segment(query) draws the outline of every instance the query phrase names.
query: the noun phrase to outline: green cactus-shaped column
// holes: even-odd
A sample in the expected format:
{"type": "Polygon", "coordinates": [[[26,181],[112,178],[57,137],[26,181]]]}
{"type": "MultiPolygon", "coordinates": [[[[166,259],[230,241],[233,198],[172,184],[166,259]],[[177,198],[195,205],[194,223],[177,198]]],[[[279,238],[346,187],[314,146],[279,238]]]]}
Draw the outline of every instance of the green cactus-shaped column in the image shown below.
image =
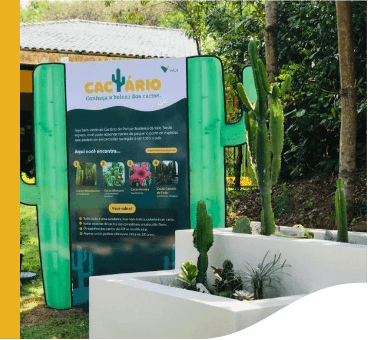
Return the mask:
{"type": "Polygon", "coordinates": [[[117,69],[116,72],[116,77],[113,73],[112,78],[112,82],[114,82],[117,86],[117,92],[121,92],[121,88],[125,83],[125,77],[121,77],[121,74],[120,69],[117,69]]]}
{"type": "Polygon", "coordinates": [[[335,216],[337,227],[337,242],[344,242],[348,243],[348,230],[347,215],[346,202],[345,193],[343,187],[343,181],[340,177],[337,180],[337,189],[335,193],[335,216]]]}
{"type": "Polygon", "coordinates": [[[79,289],[85,287],[84,283],[84,279],[92,275],[93,271],[93,263],[92,254],[87,254],[86,250],[83,251],[81,247],[77,247],[76,250],[76,257],[73,252],[72,255],[72,269],[78,273],[78,287],[79,289]],[[88,259],[88,271],[84,272],[84,264],[88,259]]]}
{"type": "Polygon", "coordinates": [[[198,201],[205,200],[208,211],[213,217],[213,224],[216,228],[225,226],[225,197],[224,146],[236,146],[245,142],[245,128],[242,120],[233,124],[226,124],[226,120],[224,100],[224,87],[222,66],[220,60],[214,57],[197,57],[188,59],[188,95],[189,117],[190,194],[191,228],[195,228],[196,214],[196,205],[198,201]]]}
{"type": "Polygon", "coordinates": [[[198,270],[197,283],[201,283],[207,286],[207,279],[208,257],[207,253],[211,247],[213,243],[213,226],[212,219],[211,215],[207,214],[206,206],[205,202],[201,201],[197,203],[197,217],[196,228],[193,233],[193,243],[199,254],[197,265],[198,270]]]}
{"type": "Polygon", "coordinates": [[[20,179],[20,199],[22,203],[37,206],[37,211],[40,249],[46,304],[50,307],[58,309],[71,308],[70,259],[69,238],[68,201],[66,132],[65,109],[64,65],[39,65],[34,72],[34,118],[35,140],[36,184],[28,186],[20,179]]]}
{"type": "Polygon", "coordinates": [[[77,247],[75,252],[72,253],[72,269],[77,272],[78,287],[73,289],[73,305],[76,306],[87,303],[89,298],[89,288],[85,284],[85,279],[91,276],[93,272],[93,257],[91,253],[88,254],[86,250],[83,251],[81,247],[77,247]],[[88,261],[88,270],[84,270],[85,266],[84,264],[88,261]]]}
{"type": "MultiPolygon", "coordinates": [[[[244,117],[247,136],[247,157],[249,174],[253,183],[257,185],[260,189],[261,200],[262,204],[261,221],[261,226],[262,234],[267,235],[271,235],[275,230],[274,216],[271,204],[271,195],[272,185],[276,184],[279,175],[281,164],[281,154],[283,146],[283,137],[284,133],[283,120],[284,120],[283,109],[279,96],[279,89],[277,84],[270,85],[263,62],[259,58],[255,40],[249,43],[249,51],[257,97],[256,103],[252,102],[245,92],[242,84],[238,84],[238,91],[241,99],[247,110],[244,117]]],[[[285,91],[286,87],[290,85],[290,77],[284,82],[282,90],[285,91]]]]}

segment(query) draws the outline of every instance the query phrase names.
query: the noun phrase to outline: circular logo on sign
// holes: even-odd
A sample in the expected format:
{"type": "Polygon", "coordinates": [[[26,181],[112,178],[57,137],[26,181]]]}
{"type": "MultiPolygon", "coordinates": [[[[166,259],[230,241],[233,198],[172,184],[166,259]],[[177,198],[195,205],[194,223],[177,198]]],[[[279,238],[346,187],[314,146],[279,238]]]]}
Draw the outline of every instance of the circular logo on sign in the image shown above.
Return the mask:
{"type": "Polygon", "coordinates": [[[152,161],[153,166],[155,166],[155,167],[159,165],[159,160],[156,159],[152,161]]]}
{"type": "Polygon", "coordinates": [[[73,164],[73,165],[76,169],[80,164],[79,161],[74,161],[73,164]]]}
{"type": "Polygon", "coordinates": [[[127,163],[127,164],[130,168],[134,163],[132,160],[128,160],[127,163]]]}
{"type": "Polygon", "coordinates": [[[107,166],[107,162],[104,160],[103,159],[100,163],[100,164],[102,167],[106,167],[107,166]]]}

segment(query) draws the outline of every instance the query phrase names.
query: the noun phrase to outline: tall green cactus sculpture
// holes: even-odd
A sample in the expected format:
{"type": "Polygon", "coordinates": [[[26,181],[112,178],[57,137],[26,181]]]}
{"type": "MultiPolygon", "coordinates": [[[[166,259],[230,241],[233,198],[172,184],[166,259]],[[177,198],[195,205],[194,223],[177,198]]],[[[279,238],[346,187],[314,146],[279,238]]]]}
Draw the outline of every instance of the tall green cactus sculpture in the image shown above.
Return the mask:
{"type": "MultiPolygon", "coordinates": [[[[283,146],[284,127],[283,126],[284,117],[282,104],[279,98],[279,89],[277,84],[270,85],[263,62],[259,58],[255,40],[249,43],[249,51],[257,95],[257,99],[256,103],[250,101],[244,89],[242,84],[238,84],[237,88],[242,101],[247,108],[244,116],[246,129],[248,166],[249,172],[252,182],[260,188],[262,206],[261,219],[261,232],[265,235],[271,235],[275,230],[274,216],[271,204],[271,195],[272,185],[276,184],[279,175],[281,163],[281,154],[283,146]]],[[[290,84],[290,79],[284,82],[282,90],[285,91],[287,86],[290,84]]]]}
{"type": "Polygon", "coordinates": [[[225,227],[225,193],[224,146],[234,146],[245,143],[245,127],[242,120],[231,124],[226,124],[226,114],[224,100],[224,82],[221,62],[218,58],[206,56],[188,58],[188,95],[189,119],[189,152],[190,186],[190,204],[191,228],[195,229],[196,217],[195,213],[197,202],[201,200],[205,201],[208,213],[212,215],[214,228],[225,227]],[[192,87],[189,84],[196,84],[192,87]]]}
{"type": "Polygon", "coordinates": [[[66,160],[67,156],[65,125],[66,127],[65,100],[64,65],[60,64],[43,64],[36,67],[34,74],[34,120],[36,176],[36,184],[28,185],[20,179],[20,201],[25,204],[37,206],[39,240],[45,297],[47,305],[52,308],[61,309],[71,308],[70,259],[69,224],[67,166],[66,160]]]}
{"type": "Polygon", "coordinates": [[[345,193],[343,187],[343,181],[340,177],[337,180],[337,189],[335,193],[335,216],[337,227],[337,242],[344,242],[348,243],[348,232],[347,215],[346,202],[345,193]]]}
{"type": "Polygon", "coordinates": [[[197,224],[196,228],[193,233],[193,243],[199,253],[198,261],[197,262],[198,272],[197,283],[203,283],[206,287],[207,281],[208,256],[207,254],[213,243],[213,228],[212,219],[211,215],[207,214],[206,205],[204,201],[199,201],[197,205],[197,224]]]}
{"type": "Polygon", "coordinates": [[[117,86],[117,92],[121,92],[121,88],[125,83],[125,77],[121,77],[120,69],[118,68],[116,71],[116,78],[114,74],[112,76],[112,82],[114,82],[117,86]]]}

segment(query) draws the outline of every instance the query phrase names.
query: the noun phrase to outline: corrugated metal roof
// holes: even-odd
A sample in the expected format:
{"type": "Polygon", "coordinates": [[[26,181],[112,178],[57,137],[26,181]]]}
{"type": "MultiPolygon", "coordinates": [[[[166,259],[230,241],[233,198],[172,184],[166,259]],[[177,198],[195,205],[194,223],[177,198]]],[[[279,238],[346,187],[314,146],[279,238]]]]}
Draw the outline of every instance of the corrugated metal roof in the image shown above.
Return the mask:
{"type": "Polygon", "coordinates": [[[27,50],[66,53],[87,53],[92,54],[137,57],[183,57],[197,55],[197,51],[195,41],[186,37],[183,30],[148,26],[122,24],[81,20],[71,20],[30,23],[22,23],[20,26],[20,50],[27,50]]]}

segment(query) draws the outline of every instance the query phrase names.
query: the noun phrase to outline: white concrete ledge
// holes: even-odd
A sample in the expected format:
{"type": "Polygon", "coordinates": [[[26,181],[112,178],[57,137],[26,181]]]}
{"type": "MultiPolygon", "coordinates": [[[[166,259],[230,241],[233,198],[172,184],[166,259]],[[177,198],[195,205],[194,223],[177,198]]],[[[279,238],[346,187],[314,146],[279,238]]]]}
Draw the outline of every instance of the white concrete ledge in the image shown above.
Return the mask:
{"type": "MultiPolygon", "coordinates": [[[[272,314],[309,293],[339,284],[367,282],[367,245],[350,244],[312,239],[296,239],[273,236],[250,235],[233,233],[228,229],[214,229],[214,243],[208,253],[210,266],[222,267],[223,261],[228,259],[233,262],[235,270],[241,273],[245,271],[245,263],[255,266],[260,263],[267,251],[270,251],[269,261],[274,254],[281,253],[281,258],[292,266],[286,270],[291,276],[283,275],[283,288],[278,292],[266,290],[267,297],[278,297],[255,301],[239,301],[167,286],[174,283],[182,263],[188,260],[197,261],[198,253],[193,246],[192,230],[181,230],[176,232],[176,270],[166,271],[122,274],[90,277],[90,339],[113,339],[118,338],[143,339],[188,339],[211,338],[227,335],[248,327],[272,314]]],[[[214,282],[214,275],[209,267],[208,274],[208,281],[211,286],[214,282]]]]}

